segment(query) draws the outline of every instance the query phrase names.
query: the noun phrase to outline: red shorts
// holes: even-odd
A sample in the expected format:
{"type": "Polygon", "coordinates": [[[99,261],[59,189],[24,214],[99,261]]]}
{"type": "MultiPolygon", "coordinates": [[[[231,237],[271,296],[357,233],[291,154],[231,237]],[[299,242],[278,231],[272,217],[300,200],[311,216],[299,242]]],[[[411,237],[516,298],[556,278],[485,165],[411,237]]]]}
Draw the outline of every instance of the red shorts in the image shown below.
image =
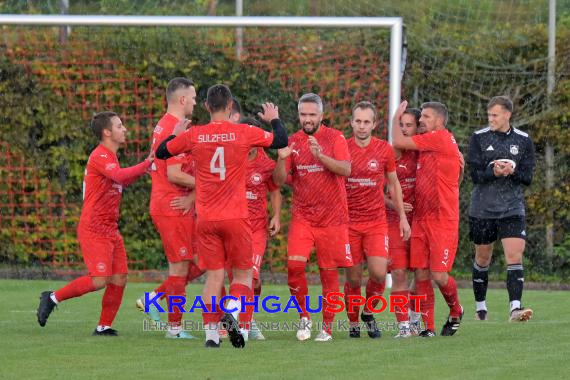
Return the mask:
{"type": "Polygon", "coordinates": [[[151,215],[153,222],[160,235],[162,241],[165,254],[169,263],[176,263],[178,262],[192,260],[193,256],[192,249],[192,240],[194,225],[193,219],[189,216],[167,216],[151,215]]]}
{"type": "Polygon", "coordinates": [[[245,270],[252,268],[252,235],[249,218],[217,221],[201,221],[198,218],[197,227],[197,244],[200,269],[212,270],[223,269],[226,262],[232,268],[245,270]]]}
{"type": "Polygon", "coordinates": [[[252,242],[253,254],[252,258],[253,266],[253,278],[259,281],[260,275],[260,269],[266,249],[267,241],[267,235],[268,233],[266,229],[259,229],[252,232],[252,242]]]}
{"type": "Polygon", "coordinates": [[[312,227],[307,223],[297,220],[292,220],[289,227],[288,240],[288,257],[295,256],[302,256],[309,260],[312,249],[315,247],[317,252],[317,262],[320,269],[329,269],[341,267],[350,267],[353,265],[348,236],[348,225],[343,225],[324,227],[312,227]]]}
{"type": "Polygon", "coordinates": [[[83,256],[84,261],[87,268],[89,276],[97,276],[108,277],[117,274],[125,274],[128,272],[126,251],[122,237],[118,231],[114,235],[108,236],[103,236],[87,231],[78,230],[78,239],[83,256]]]}
{"type": "Polygon", "coordinates": [[[454,261],[458,244],[458,221],[423,221],[413,220],[410,254],[410,267],[420,269],[429,269],[434,272],[450,272],[452,268],[454,261]]]}
{"type": "Polygon", "coordinates": [[[393,270],[402,269],[408,269],[410,265],[410,241],[404,241],[400,234],[399,222],[395,222],[390,224],[388,228],[389,246],[389,271],[393,270]]]}
{"type": "Polygon", "coordinates": [[[371,256],[388,258],[388,243],[389,243],[386,223],[370,222],[371,223],[351,224],[349,226],[349,236],[350,250],[352,255],[353,263],[356,265],[365,262],[366,258],[371,256]]]}

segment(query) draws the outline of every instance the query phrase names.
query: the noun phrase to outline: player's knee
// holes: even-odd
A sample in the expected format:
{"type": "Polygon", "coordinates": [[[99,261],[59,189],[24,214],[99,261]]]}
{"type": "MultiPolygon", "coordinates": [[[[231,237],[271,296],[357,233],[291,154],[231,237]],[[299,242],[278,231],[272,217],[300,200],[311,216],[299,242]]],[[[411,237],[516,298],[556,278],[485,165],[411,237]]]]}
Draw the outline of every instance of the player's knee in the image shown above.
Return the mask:
{"type": "Polygon", "coordinates": [[[127,274],[120,274],[116,275],[113,275],[110,281],[110,283],[112,283],[115,285],[123,287],[126,286],[127,282],[127,274]]]}
{"type": "Polygon", "coordinates": [[[404,285],[407,286],[407,280],[406,271],[404,270],[392,270],[391,273],[393,285],[393,287],[400,287],[404,285]]]}
{"type": "Polygon", "coordinates": [[[169,275],[176,276],[184,277],[188,275],[189,262],[187,261],[180,261],[182,262],[173,263],[169,263],[169,275]]]}
{"type": "Polygon", "coordinates": [[[439,286],[444,286],[446,285],[448,280],[448,276],[447,272],[431,272],[431,279],[439,286]]]}
{"type": "Polygon", "coordinates": [[[109,276],[107,277],[106,275],[105,277],[101,276],[96,276],[91,278],[92,280],[93,286],[98,290],[103,288],[111,281],[111,277],[109,276]]]}
{"type": "Polygon", "coordinates": [[[414,276],[416,281],[423,281],[430,280],[430,271],[426,269],[417,269],[414,276]]]}

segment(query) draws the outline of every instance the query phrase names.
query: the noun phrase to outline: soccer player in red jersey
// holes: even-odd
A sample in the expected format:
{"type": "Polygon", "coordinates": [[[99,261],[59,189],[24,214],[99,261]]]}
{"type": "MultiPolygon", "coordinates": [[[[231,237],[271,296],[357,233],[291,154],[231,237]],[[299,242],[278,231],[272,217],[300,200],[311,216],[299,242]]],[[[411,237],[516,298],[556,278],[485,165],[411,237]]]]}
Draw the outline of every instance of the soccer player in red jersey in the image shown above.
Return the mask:
{"type": "MultiPolygon", "coordinates": [[[[422,104],[420,124],[425,127],[427,133],[410,137],[404,136],[400,128],[392,128],[394,148],[420,151],[416,174],[416,201],[411,240],[410,266],[415,269],[415,279],[416,293],[420,296],[425,295],[427,299],[419,303],[427,329],[421,332],[419,336],[426,337],[435,336],[434,327],[434,298],[430,296],[431,280],[435,281],[450,309],[449,316],[441,331],[441,336],[452,336],[458,329],[464,312],[459,300],[455,280],[449,273],[452,268],[456,253],[458,242],[459,216],[459,199],[460,155],[454,136],[446,128],[448,116],[447,108],[442,103],[430,102],[422,104]]],[[[394,125],[398,125],[407,105],[405,100],[399,107],[394,117],[394,125]]]]}
{"type": "MultiPolygon", "coordinates": [[[[387,197],[386,217],[388,224],[389,248],[389,270],[393,279],[391,294],[395,296],[403,296],[408,298],[412,292],[409,288],[407,275],[410,261],[410,246],[409,241],[404,241],[400,235],[399,223],[400,219],[398,213],[394,210],[393,201],[387,197]]],[[[396,172],[403,194],[403,202],[407,220],[411,225],[413,218],[413,209],[415,202],[415,187],[418,152],[413,150],[403,150],[394,148],[396,160],[396,172]]],[[[410,321],[416,327],[421,315],[415,312],[414,302],[409,302],[408,307],[409,313],[405,313],[401,308],[396,307],[395,313],[399,326],[399,331],[395,338],[406,338],[411,336],[410,321]]],[[[415,108],[409,108],[404,111],[400,121],[400,127],[404,136],[411,137],[418,133],[419,120],[422,112],[415,108]]],[[[414,328],[414,334],[419,329],[414,328]]]]}
{"type": "MultiPolygon", "coordinates": [[[[248,202],[249,217],[252,229],[253,265],[253,296],[260,296],[262,287],[260,269],[266,249],[268,236],[273,237],[280,231],[280,217],[282,201],[282,197],[278,186],[274,183],[272,175],[276,165],[274,161],[270,159],[262,148],[255,147],[249,150],[246,180],[246,195],[248,202]],[[267,196],[268,192],[272,208],[272,215],[268,224],[267,211],[267,196]]],[[[253,307],[248,305],[244,314],[240,315],[240,322],[244,327],[244,338],[252,340],[265,340],[265,338],[252,319],[253,307]]],[[[255,118],[244,118],[241,123],[262,127],[255,118]]]]}
{"type": "Polygon", "coordinates": [[[145,173],[150,167],[154,158],[153,152],[142,162],[132,167],[121,168],[116,154],[120,146],[125,142],[126,130],[117,114],[113,112],[100,112],[91,119],[91,129],[101,143],[90,154],[86,168],[83,186],[83,196],[84,202],[78,227],[78,238],[84,261],[89,273],[72,281],[55,292],[45,291],[41,293],[37,316],[40,326],[44,327],[49,316],[57,304],[68,299],[81,296],[93,291],[105,288],[100,319],[93,335],[110,336],[118,336],[117,332],[112,325],[121,303],[127,279],[127,258],[122,237],[118,229],[119,209],[123,187],[128,186],[145,173]]]}
{"type": "MultiPolygon", "coordinates": [[[[384,186],[386,182],[394,206],[399,216],[398,237],[405,241],[409,239],[410,229],[403,206],[402,191],[396,173],[394,153],[391,146],[387,142],[372,136],[372,132],[376,125],[376,111],[372,102],[358,102],[353,108],[351,122],[353,137],[348,140],[348,147],[351,159],[351,174],[346,180],[349,217],[349,236],[350,248],[354,265],[346,269],[346,281],[344,287],[345,301],[350,324],[349,337],[360,338],[359,315],[359,305],[350,305],[349,296],[360,296],[363,270],[363,263],[367,262],[369,277],[366,287],[366,297],[367,301],[374,296],[382,296],[385,288],[385,278],[387,273],[389,240],[384,201],[384,186]]],[[[381,338],[381,333],[378,328],[372,311],[366,305],[360,317],[367,325],[367,331],[370,338],[381,338]]],[[[377,306],[378,300],[372,302],[372,307],[377,306]]]]}
{"type": "Polygon", "coordinates": [[[206,269],[207,275],[203,293],[203,301],[207,303],[202,320],[212,328],[206,330],[206,347],[219,347],[219,335],[217,325],[220,316],[212,308],[213,297],[219,298],[223,283],[225,262],[229,261],[234,273],[234,277],[229,290],[230,295],[236,298],[229,301],[227,307],[234,312],[224,314],[221,321],[227,325],[230,339],[234,347],[244,347],[245,343],[236,320],[241,307],[241,296],[248,297],[252,291],[252,250],[251,227],[249,222],[247,200],[245,196],[246,186],[247,154],[251,148],[257,146],[279,149],[287,146],[287,134],[279,118],[277,107],[270,103],[263,104],[263,113],[259,114],[263,120],[271,123],[274,133],[270,133],[256,127],[244,124],[234,124],[230,122],[232,96],[228,87],[224,85],[214,85],[208,89],[207,98],[205,105],[210,113],[211,121],[206,125],[193,127],[184,132],[187,122],[178,124],[172,135],[162,142],[156,152],[157,158],[164,159],[186,152],[191,153],[196,165],[196,196],[197,230],[199,265],[206,269]]]}
{"type": "MultiPolygon", "coordinates": [[[[195,185],[195,177],[183,171],[183,166],[192,168],[192,159],[190,155],[183,153],[164,161],[160,160],[155,161],[151,168],[152,187],[150,201],[150,214],[154,224],[161,237],[165,254],[169,265],[168,278],[157,288],[149,294],[149,298],[154,298],[158,292],[163,293],[167,301],[173,296],[186,297],[185,291],[190,265],[194,266],[192,248],[194,222],[192,216],[183,211],[172,207],[171,202],[177,198],[187,196],[193,189],[195,185]]],[[[156,149],[165,138],[171,135],[177,123],[181,120],[191,116],[196,102],[196,92],[193,82],[187,78],[177,77],[170,81],[166,90],[167,110],[165,115],[158,122],[153,132],[152,141],[152,151],[156,149]]],[[[168,315],[169,324],[165,337],[179,339],[193,339],[192,335],[181,329],[182,314],[177,306],[168,315]]],[[[158,322],[160,318],[155,306],[149,306],[148,311],[149,317],[158,322]]],[[[139,309],[144,311],[144,302],[142,298],[137,300],[136,304],[139,309]]]]}
{"type": "Polygon", "coordinates": [[[317,94],[309,93],[299,98],[298,113],[302,129],[290,136],[288,148],[280,150],[274,177],[276,184],[280,185],[287,180],[293,190],[292,216],[288,236],[288,283],[291,294],[296,298],[301,310],[301,323],[296,338],[301,341],[310,339],[312,323],[305,304],[308,291],[305,268],[312,249],[316,247],[323,297],[323,330],[319,332],[315,340],[323,342],[332,340],[332,324],[334,320],[334,313],[326,310],[328,305],[326,298],[329,292],[339,292],[338,268],[353,266],[348,237],[348,210],[345,185],[345,178],[351,174],[350,156],[345,138],[341,132],[322,124],[323,112],[323,102],[317,94]]]}

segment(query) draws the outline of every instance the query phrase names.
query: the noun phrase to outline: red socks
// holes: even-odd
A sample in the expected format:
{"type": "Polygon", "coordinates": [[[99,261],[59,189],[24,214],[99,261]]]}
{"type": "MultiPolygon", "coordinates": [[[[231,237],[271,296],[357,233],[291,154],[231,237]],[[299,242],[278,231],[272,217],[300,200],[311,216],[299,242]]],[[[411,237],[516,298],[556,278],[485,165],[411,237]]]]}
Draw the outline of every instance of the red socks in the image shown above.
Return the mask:
{"type": "MultiPolygon", "coordinates": [[[[296,261],[292,260],[288,262],[288,284],[291,295],[294,296],[302,311],[300,315],[302,317],[311,318],[305,307],[305,297],[308,293],[308,289],[306,276],[305,271],[306,262],[302,261],[296,261]]],[[[338,273],[337,275],[337,290],[338,288],[338,273]]],[[[321,275],[321,280],[324,286],[323,280],[321,275]]]]}
{"type": "MultiPolygon", "coordinates": [[[[404,312],[401,307],[397,306],[394,309],[396,317],[397,322],[402,322],[409,321],[408,311],[404,312]]],[[[403,296],[407,299],[409,299],[409,292],[408,290],[404,290],[402,291],[393,291],[392,290],[391,295],[396,296],[403,296]]]]}
{"type": "Polygon", "coordinates": [[[435,298],[431,280],[425,280],[421,281],[416,281],[416,294],[419,296],[425,296],[427,300],[420,300],[420,310],[422,317],[427,329],[434,331],[435,329],[434,314],[434,310],[435,298]]]}
{"type": "Polygon", "coordinates": [[[111,326],[120,307],[122,300],[125,287],[110,283],[106,286],[102,301],[102,308],[99,323],[100,326],[111,326]]]}
{"type": "Polygon", "coordinates": [[[339,292],[339,282],[338,269],[319,269],[322,286],[323,300],[322,308],[323,306],[323,328],[327,333],[331,334],[333,320],[334,322],[335,313],[326,310],[328,303],[326,300],[328,294],[332,292],[339,292]]]}
{"type": "MultiPolygon", "coordinates": [[[[253,312],[254,312],[254,306],[252,305],[247,305],[245,308],[245,312],[241,313],[239,317],[240,325],[243,329],[249,330],[253,312]]],[[[254,298],[254,294],[252,289],[248,288],[248,294],[246,298],[247,303],[248,302],[253,302],[254,298]]]]}
{"type": "Polygon", "coordinates": [[[460,317],[462,312],[458,296],[457,287],[456,283],[453,277],[449,274],[447,284],[444,286],[440,286],[439,288],[450,309],[450,316],[455,317],[460,317]]]}
{"type": "Polygon", "coordinates": [[[96,289],[93,284],[92,280],[90,276],[82,276],[70,282],[66,285],[60,289],[54,292],[56,300],[59,302],[72,298],[78,297],[83,295],[87,293],[95,291],[96,289]]]}
{"type": "Polygon", "coordinates": [[[190,261],[189,264],[188,271],[186,279],[187,283],[189,283],[195,279],[201,276],[205,273],[205,271],[200,269],[194,262],[190,261]]]}
{"type": "MultiPolygon", "coordinates": [[[[177,296],[186,297],[185,286],[186,288],[187,279],[186,277],[176,276],[169,276],[165,282],[165,295],[167,298],[167,302],[170,310],[170,301],[168,296],[177,296]]],[[[168,314],[168,322],[173,326],[179,326],[181,322],[182,318],[182,313],[180,309],[176,304],[180,302],[175,302],[175,306],[172,307],[172,312],[168,314]]]]}
{"type": "MultiPolygon", "coordinates": [[[[385,282],[376,282],[369,278],[366,287],[366,304],[368,301],[372,296],[382,296],[384,292],[385,288],[385,282]]],[[[371,304],[372,308],[376,308],[376,307],[380,300],[375,299],[377,300],[373,300],[371,304]]],[[[373,313],[365,306],[364,309],[364,313],[371,314],[373,313]]]]}
{"type": "Polygon", "coordinates": [[[352,310],[349,310],[348,299],[349,296],[361,296],[361,286],[354,287],[350,286],[348,282],[345,282],[344,288],[345,300],[345,304],[348,318],[351,324],[357,324],[359,321],[360,306],[356,305],[353,305],[352,310]]]}

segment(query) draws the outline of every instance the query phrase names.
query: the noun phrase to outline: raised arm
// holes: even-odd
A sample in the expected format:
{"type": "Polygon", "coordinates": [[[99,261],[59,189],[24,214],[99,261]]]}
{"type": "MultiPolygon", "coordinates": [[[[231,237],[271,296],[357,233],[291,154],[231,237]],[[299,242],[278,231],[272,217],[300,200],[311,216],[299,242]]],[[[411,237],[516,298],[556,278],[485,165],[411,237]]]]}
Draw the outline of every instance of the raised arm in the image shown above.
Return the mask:
{"type": "Polygon", "coordinates": [[[416,150],[418,149],[416,145],[411,137],[404,136],[401,130],[400,125],[400,120],[403,114],[407,107],[408,103],[407,101],[403,101],[398,108],[393,118],[392,129],[392,143],[395,148],[405,150],[416,150]]]}

